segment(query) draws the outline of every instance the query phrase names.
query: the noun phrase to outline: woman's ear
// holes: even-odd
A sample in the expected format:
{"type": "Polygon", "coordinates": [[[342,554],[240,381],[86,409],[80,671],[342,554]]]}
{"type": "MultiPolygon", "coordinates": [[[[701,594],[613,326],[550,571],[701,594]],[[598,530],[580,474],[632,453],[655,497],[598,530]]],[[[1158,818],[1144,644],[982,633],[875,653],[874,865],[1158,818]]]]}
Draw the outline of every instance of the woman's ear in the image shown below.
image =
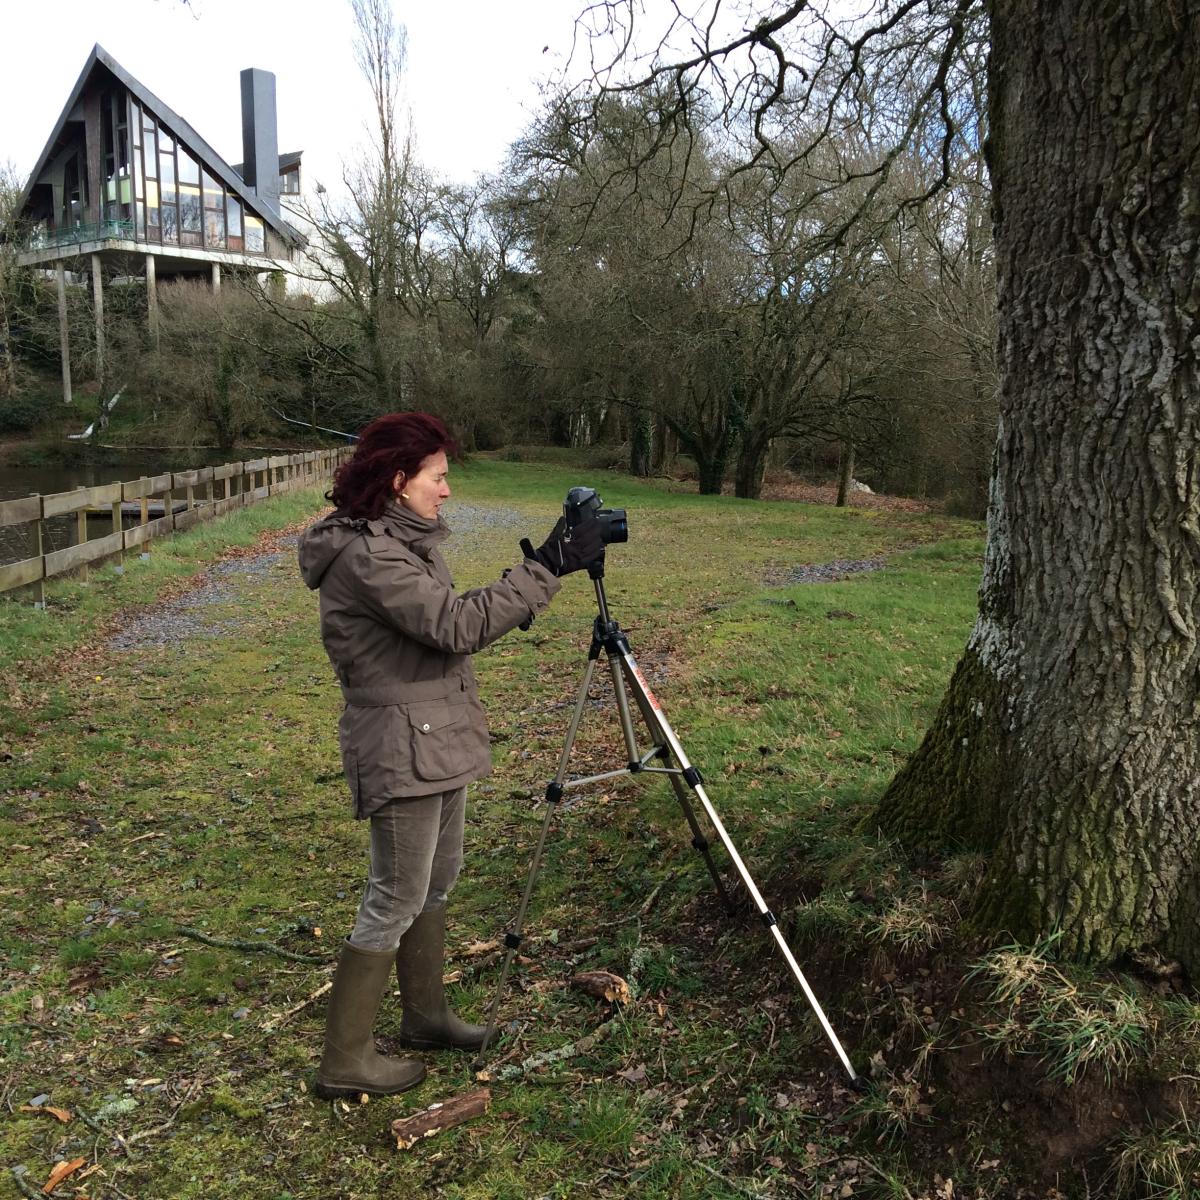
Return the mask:
{"type": "Polygon", "coordinates": [[[393,490],[394,494],[402,498],[407,498],[407,494],[402,490],[405,486],[406,478],[403,472],[397,472],[393,479],[393,490]]]}

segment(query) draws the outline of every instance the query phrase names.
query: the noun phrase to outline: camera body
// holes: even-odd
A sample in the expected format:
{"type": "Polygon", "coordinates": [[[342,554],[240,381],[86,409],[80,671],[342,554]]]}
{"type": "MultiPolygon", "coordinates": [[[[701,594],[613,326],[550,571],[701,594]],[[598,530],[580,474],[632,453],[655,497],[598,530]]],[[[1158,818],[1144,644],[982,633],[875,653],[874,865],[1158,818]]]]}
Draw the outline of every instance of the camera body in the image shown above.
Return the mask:
{"type": "Polygon", "coordinates": [[[570,488],[563,505],[564,521],[568,532],[587,521],[594,520],[600,522],[601,536],[603,544],[628,542],[628,527],[626,509],[604,509],[602,501],[595,489],[584,486],[570,488]]]}

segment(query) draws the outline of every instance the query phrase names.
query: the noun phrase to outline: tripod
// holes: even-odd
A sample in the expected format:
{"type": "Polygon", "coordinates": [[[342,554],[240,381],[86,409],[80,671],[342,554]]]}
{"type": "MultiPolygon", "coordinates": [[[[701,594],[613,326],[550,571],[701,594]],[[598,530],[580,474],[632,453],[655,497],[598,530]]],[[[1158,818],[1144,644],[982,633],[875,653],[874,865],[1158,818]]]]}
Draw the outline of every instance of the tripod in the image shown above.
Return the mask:
{"type": "Polygon", "coordinates": [[[632,654],[627,637],[610,615],[604,585],[604,566],[602,558],[587,569],[595,589],[598,610],[585,668],[554,779],[546,788],[547,807],[513,929],[505,934],[506,955],[489,1013],[484,1040],[473,1068],[479,1071],[496,1028],[499,1007],[511,965],[522,942],[522,931],[555,808],[567,790],[622,776],[648,773],[667,775],[692,834],[692,845],[702,856],[728,914],[734,908],[715,865],[687,789],[695,794],[754,902],[763,923],[767,926],[850,1079],[851,1085],[861,1090],[864,1084],[844,1050],[748,870],[718,816],[704,788],[701,774],[690,762],[632,654]],[[567,764],[580,725],[598,659],[602,652],[607,655],[621,728],[628,756],[627,765],[620,769],[566,781],[567,764]],[[632,695],[653,743],[645,753],[639,751],[626,686],[632,695]]]}

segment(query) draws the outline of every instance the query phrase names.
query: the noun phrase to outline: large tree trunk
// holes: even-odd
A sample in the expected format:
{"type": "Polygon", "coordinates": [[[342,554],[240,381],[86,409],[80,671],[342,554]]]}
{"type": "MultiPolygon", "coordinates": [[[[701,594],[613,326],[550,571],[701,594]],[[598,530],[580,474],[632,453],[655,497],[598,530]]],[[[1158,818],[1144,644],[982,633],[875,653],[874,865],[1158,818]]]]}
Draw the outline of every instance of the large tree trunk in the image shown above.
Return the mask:
{"type": "Polygon", "coordinates": [[[1104,960],[1149,945],[1200,969],[1197,839],[1200,830],[1200,373],[1197,368],[1200,120],[1200,12],[1194,4],[993,1],[990,164],[993,176],[1000,318],[1001,422],[993,469],[987,551],[977,624],[931,731],[881,801],[877,823],[912,847],[974,847],[988,856],[976,920],[1028,940],[1058,928],[1066,953],[1104,960]]]}
{"type": "Polygon", "coordinates": [[[648,477],[651,473],[652,442],[653,432],[652,419],[648,410],[639,406],[631,406],[629,411],[630,425],[629,435],[630,455],[629,473],[636,477],[648,477]]]}
{"type": "Polygon", "coordinates": [[[842,442],[839,459],[839,480],[835,507],[845,507],[848,503],[848,497],[854,469],[854,445],[851,440],[846,439],[842,442]]]}
{"type": "Polygon", "coordinates": [[[669,474],[673,467],[676,451],[677,438],[661,414],[656,414],[654,422],[652,457],[652,471],[656,474],[669,474]]]}
{"type": "Polygon", "coordinates": [[[759,499],[761,495],[767,457],[770,447],[770,439],[761,437],[743,437],[736,460],[734,484],[735,494],[738,498],[759,499]]]}

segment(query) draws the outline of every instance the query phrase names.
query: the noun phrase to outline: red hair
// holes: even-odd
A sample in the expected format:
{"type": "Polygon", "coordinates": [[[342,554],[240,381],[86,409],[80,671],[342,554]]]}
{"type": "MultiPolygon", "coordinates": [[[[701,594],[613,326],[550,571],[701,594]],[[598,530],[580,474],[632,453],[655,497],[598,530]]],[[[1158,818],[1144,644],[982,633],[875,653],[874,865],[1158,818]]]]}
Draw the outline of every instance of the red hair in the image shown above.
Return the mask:
{"type": "Polygon", "coordinates": [[[430,414],[419,412],[389,413],[374,420],[360,433],[354,455],[336,471],[331,491],[326,496],[340,512],[353,517],[379,518],[394,495],[392,484],[398,471],[411,478],[427,458],[443,450],[449,455],[458,454],[458,446],[441,420],[430,414]]]}

